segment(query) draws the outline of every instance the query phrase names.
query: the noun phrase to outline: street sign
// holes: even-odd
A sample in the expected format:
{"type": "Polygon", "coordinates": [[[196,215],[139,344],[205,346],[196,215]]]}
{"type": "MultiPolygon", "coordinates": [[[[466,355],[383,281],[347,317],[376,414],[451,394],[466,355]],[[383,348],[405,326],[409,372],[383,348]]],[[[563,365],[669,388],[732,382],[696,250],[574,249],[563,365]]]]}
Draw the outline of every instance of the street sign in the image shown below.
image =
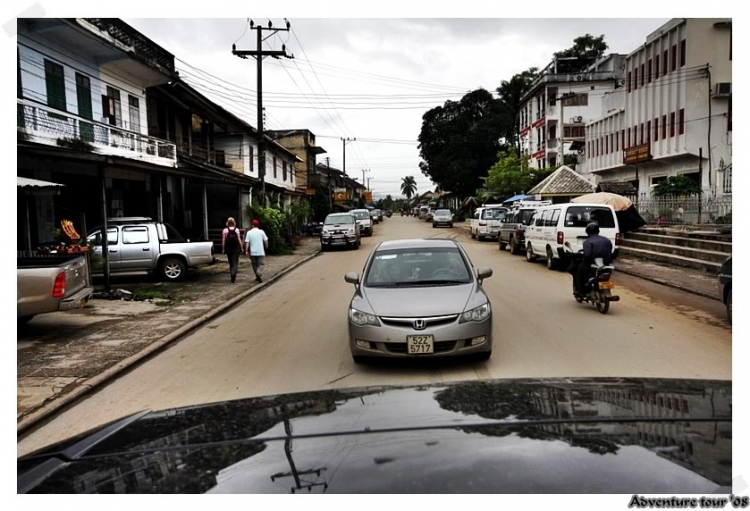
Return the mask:
{"type": "Polygon", "coordinates": [[[372,191],[371,191],[367,190],[369,191],[364,191],[364,199],[366,204],[371,204],[372,202],[372,191]]]}
{"type": "Polygon", "coordinates": [[[306,194],[309,195],[314,195],[316,194],[316,190],[313,188],[307,188],[306,190],[306,194]]]}
{"type": "Polygon", "coordinates": [[[624,150],[623,159],[623,164],[635,164],[648,161],[651,159],[650,149],[650,145],[648,143],[634,146],[633,146],[624,150]]]}

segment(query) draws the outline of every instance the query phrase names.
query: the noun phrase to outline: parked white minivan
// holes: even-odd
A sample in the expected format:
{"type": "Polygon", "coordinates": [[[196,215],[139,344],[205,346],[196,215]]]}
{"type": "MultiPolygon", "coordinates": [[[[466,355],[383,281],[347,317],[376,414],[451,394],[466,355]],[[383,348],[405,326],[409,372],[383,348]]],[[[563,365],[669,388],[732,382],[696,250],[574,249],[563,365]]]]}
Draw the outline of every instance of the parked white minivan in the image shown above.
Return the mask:
{"type": "Polygon", "coordinates": [[[585,228],[589,223],[594,222],[598,223],[600,230],[600,235],[609,239],[612,243],[614,251],[620,240],[619,224],[613,207],[611,205],[567,203],[541,207],[535,212],[525,232],[526,252],[527,261],[533,261],[538,257],[546,257],[548,269],[555,269],[558,261],[563,255],[563,248],[565,241],[569,242],[573,251],[581,251],[586,235],[585,228]]]}
{"type": "Polygon", "coordinates": [[[500,226],[502,221],[509,210],[509,208],[499,205],[487,205],[476,209],[470,224],[471,237],[476,238],[481,241],[488,237],[493,238],[497,238],[500,226]]]}

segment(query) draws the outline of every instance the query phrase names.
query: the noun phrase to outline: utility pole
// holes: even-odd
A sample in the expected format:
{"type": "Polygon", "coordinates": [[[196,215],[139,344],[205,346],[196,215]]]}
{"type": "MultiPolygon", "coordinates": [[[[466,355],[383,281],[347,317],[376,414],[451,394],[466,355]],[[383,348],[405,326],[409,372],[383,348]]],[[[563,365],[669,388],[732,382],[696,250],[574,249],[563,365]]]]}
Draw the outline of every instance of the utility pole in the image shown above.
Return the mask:
{"type": "Polygon", "coordinates": [[[296,466],[293,457],[292,428],[289,419],[285,419],[284,424],[286,435],[284,447],[285,452],[291,471],[273,474],[270,478],[272,482],[283,478],[292,477],[294,481],[294,485],[290,487],[290,493],[294,494],[306,489],[308,493],[311,493],[312,489],[316,487],[322,487],[324,492],[328,489],[328,484],[323,477],[323,483],[316,480],[321,477],[322,472],[326,471],[327,467],[314,468],[300,471],[296,466]],[[300,476],[307,476],[315,474],[316,478],[315,482],[305,480],[300,476]]]}
{"type": "Polygon", "coordinates": [[[328,180],[329,202],[329,207],[332,211],[333,208],[332,193],[331,179],[330,164],[330,157],[326,157],[326,163],[328,171],[328,180]]]}
{"type": "Polygon", "coordinates": [[[343,144],[343,168],[342,170],[345,177],[346,175],[346,145],[351,142],[356,141],[356,138],[346,138],[342,137],[341,140],[343,144]]]}
{"type": "Polygon", "coordinates": [[[257,120],[259,136],[258,147],[258,163],[263,201],[263,206],[266,206],[265,169],[264,132],[264,115],[262,89],[262,65],[263,59],[270,56],[278,60],[280,57],[291,58],[295,58],[292,54],[287,54],[284,44],[281,50],[263,50],[262,45],[264,41],[281,31],[290,32],[291,24],[285,19],[286,28],[273,28],[272,22],[268,20],[268,27],[256,26],[253,20],[249,20],[250,30],[257,30],[257,45],[256,50],[237,50],[235,44],[232,45],[232,54],[246,60],[249,55],[256,59],[257,63],[257,120]],[[264,38],[263,31],[269,32],[269,35],[264,38]]]}

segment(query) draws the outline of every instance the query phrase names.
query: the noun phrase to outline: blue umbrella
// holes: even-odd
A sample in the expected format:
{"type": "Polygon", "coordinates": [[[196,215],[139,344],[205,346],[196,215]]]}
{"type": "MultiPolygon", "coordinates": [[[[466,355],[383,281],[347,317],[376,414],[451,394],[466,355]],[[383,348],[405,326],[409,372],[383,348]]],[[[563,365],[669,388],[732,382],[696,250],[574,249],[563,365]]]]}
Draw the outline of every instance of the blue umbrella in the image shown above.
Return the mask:
{"type": "Polygon", "coordinates": [[[520,194],[509,198],[504,201],[503,200],[503,204],[527,199],[531,197],[532,196],[521,194],[520,194]]]}

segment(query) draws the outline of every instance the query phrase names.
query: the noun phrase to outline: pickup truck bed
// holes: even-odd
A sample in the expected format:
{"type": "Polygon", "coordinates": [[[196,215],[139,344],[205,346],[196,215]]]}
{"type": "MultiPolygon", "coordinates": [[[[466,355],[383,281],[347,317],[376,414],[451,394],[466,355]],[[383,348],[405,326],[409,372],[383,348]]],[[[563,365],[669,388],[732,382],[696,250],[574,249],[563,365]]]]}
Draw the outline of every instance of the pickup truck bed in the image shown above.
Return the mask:
{"type": "Polygon", "coordinates": [[[68,310],[83,307],[93,293],[93,288],[91,284],[85,256],[50,256],[52,257],[17,258],[17,317],[19,321],[27,321],[38,314],[68,310]]]}

